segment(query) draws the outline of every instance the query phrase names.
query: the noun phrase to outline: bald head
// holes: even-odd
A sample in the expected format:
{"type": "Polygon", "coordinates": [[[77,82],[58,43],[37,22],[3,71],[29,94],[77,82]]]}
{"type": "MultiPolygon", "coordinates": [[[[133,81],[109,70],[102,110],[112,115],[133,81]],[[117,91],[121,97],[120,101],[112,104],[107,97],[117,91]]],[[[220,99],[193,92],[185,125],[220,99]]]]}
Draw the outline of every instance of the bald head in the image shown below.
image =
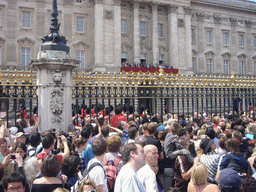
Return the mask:
{"type": "Polygon", "coordinates": [[[159,156],[157,147],[154,145],[148,144],[150,145],[145,145],[144,147],[144,151],[146,163],[147,164],[151,166],[156,163],[158,162],[158,160],[159,156]]]}

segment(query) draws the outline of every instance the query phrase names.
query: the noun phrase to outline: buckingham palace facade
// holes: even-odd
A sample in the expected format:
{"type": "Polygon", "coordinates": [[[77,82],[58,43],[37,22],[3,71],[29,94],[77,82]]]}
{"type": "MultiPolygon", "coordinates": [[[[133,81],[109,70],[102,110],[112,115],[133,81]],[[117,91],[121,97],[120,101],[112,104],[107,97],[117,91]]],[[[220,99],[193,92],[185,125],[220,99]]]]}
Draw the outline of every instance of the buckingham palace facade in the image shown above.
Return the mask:
{"type": "MultiPolygon", "coordinates": [[[[79,70],[89,71],[118,72],[123,62],[130,63],[138,63],[143,62],[153,65],[160,63],[178,69],[180,74],[196,74],[205,73],[228,74],[233,71],[237,74],[256,75],[256,3],[243,0],[58,0],[58,17],[60,25],[60,33],[67,38],[71,57],[81,61],[79,70]]],[[[36,58],[41,44],[41,37],[49,33],[52,4],[52,0],[0,0],[0,65],[2,69],[11,68],[16,69],[29,68],[28,64],[30,59],[36,58]]]]}

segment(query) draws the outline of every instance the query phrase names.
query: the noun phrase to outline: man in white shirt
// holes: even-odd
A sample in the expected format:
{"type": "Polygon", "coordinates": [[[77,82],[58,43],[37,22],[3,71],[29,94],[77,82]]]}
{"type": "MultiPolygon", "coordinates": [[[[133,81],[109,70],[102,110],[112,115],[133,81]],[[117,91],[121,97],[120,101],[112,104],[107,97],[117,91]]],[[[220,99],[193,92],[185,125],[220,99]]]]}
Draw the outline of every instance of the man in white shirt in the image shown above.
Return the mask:
{"type": "Polygon", "coordinates": [[[149,144],[144,147],[144,151],[146,163],[146,165],[145,165],[137,172],[138,174],[139,179],[143,185],[146,189],[147,192],[158,192],[158,190],[156,178],[156,174],[154,172],[151,168],[153,165],[157,165],[159,156],[157,147],[154,145],[149,144]]]}
{"type": "Polygon", "coordinates": [[[102,164],[104,155],[105,155],[106,151],[107,144],[105,140],[101,139],[97,139],[93,142],[92,147],[92,151],[95,157],[88,162],[87,169],[90,168],[91,165],[95,163],[98,163],[102,165],[102,166],[96,166],[92,168],[88,174],[90,179],[94,181],[96,185],[97,192],[108,192],[107,181],[106,173],[105,172],[102,164]]]}
{"type": "Polygon", "coordinates": [[[145,162],[144,151],[141,145],[133,143],[130,143],[124,146],[121,154],[124,165],[118,174],[115,184],[115,192],[138,192],[136,191],[142,192],[146,192],[146,190],[140,181],[137,175],[137,171],[143,166],[145,165],[145,162]]]}

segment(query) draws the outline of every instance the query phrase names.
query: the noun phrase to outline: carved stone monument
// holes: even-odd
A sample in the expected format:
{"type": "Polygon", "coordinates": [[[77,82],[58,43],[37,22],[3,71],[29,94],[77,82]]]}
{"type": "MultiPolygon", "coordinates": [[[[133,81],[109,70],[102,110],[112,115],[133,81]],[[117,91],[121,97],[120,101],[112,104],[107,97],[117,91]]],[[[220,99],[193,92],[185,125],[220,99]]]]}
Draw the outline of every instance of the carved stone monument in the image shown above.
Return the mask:
{"type": "Polygon", "coordinates": [[[70,58],[69,53],[69,49],[66,45],[67,39],[63,36],[59,35],[59,26],[57,16],[58,16],[57,7],[57,0],[53,0],[53,9],[51,15],[51,26],[50,28],[51,34],[47,35],[42,38],[43,44],[38,54],[38,58],[30,61],[30,65],[37,70],[38,101],[38,113],[41,117],[41,122],[39,128],[42,132],[43,131],[54,128],[57,130],[61,130],[66,131],[70,123],[71,125],[71,117],[72,113],[71,109],[72,99],[71,95],[72,89],[72,71],[79,63],[79,61],[70,58]]]}

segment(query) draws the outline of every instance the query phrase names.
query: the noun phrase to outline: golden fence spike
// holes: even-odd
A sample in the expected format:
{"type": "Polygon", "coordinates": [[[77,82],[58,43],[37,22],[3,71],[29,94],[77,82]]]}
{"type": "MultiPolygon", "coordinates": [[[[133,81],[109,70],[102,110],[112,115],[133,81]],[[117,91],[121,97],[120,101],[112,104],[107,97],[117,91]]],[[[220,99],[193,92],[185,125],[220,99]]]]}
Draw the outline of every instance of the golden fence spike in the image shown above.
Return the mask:
{"type": "Polygon", "coordinates": [[[89,76],[88,77],[89,81],[89,85],[93,84],[91,82],[92,78],[91,74],[92,76],[91,72],[89,72],[89,76]]]}
{"type": "Polygon", "coordinates": [[[17,70],[15,68],[13,76],[14,78],[14,83],[17,84],[17,80],[18,76],[17,74],[17,70]]]}
{"type": "Polygon", "coordinates": [[[7,77],[6,83],[9,84],[10,82],[10,71],[11,70],[7,69],[7,74],[5,74],[5,77],[7,77]]]}
{"type": "Polygon", "coordinates": [[[30,78],[29,83],[32,84],[33,83],[33,79],[34,77],[32,71],[33,70],[30,70],[29,77],[30,78]]]}
{"type": "Polygon", "coordinates": [[[104,85],[105,84],[104,79],[105,79],[104,74],[104,72],[102,72],[102,85],[104,85]]]}
{"type": "Polygon", "coordinates": [[[98,85],[98,72],[95,72],[95,78],[94,76],[95,80],[95,85],[98,85]]]}
{"type": "Polygon", "coordinates": [[[22,79],[22,83],[25,83],[25,79],[26,77],[25,72],[26,71],[22,70],[22,77],[21,75],[22,79]]]}
{"type": "Polygon", "coordinates": [[[145,75],[147,74],[143,73],[143,79],[142,77],[143,81],[143,85],[146,85],[146,80],[145,75]]]}
{"type": "Polygon", "coordinates": [[[82,75],[82,84],[85,85],[85,81],[86,77],[85,76],[85,72],[83,70],[82,75]]]}
{"type": "Polygon", "coordinates": [[[170,75],[166,74],[165,80],[166,82],[167,87],[169,84],[169,80],[170,80],[168,76],[170,75]]]}
{"type": "Polygon", "coordinates": [[[78,80],[79,76],[77,71],[76,74],[74,78],[76,79],[76,80],[75,84],[78,85],[78,80]]]}
{"type": "Polygon", "coordinates": [[[140,73],[137,73],[137,84],[140,85],[140,73]]]}
{"type": "Polygon", "coordinates": [[[129,83],[129,74],[130,73],[126,72],[126,84],[128,87],[129,83]]]}
{"type": "Polygon", "coordinates": [[[116,79],[117,79],[116,74],[116,72],[114,72],[114,85],[116,85],[117,84],[116,79]]]}
{"type": "Polygon", "coordinates": [[[108,85],[110,85],[111,84],[110,79],[110,72],[108,72],[108,85]]]}
{"type": "Polygon", "coordinates": [[[122,77],[123,73],[121,72],[120,71],[120,76],[119,77],[120,81],[120,85],[124,84],[123,83],[123,75],[122,77]]]}
{"type": "Polygon", "coordinates": [[[132,75],[132,79],[131,77],[132,81],[132,85],[134,85],[135,84],[134,79],[135,81],[134,74],[133,72],[132,75]]]}
{"type": "Polygon", "coordinates": [[[157,85],[157,75],[158,74],[154,73],[154,79],[153,77],[154,81],[154,85],[157,85]]]}

